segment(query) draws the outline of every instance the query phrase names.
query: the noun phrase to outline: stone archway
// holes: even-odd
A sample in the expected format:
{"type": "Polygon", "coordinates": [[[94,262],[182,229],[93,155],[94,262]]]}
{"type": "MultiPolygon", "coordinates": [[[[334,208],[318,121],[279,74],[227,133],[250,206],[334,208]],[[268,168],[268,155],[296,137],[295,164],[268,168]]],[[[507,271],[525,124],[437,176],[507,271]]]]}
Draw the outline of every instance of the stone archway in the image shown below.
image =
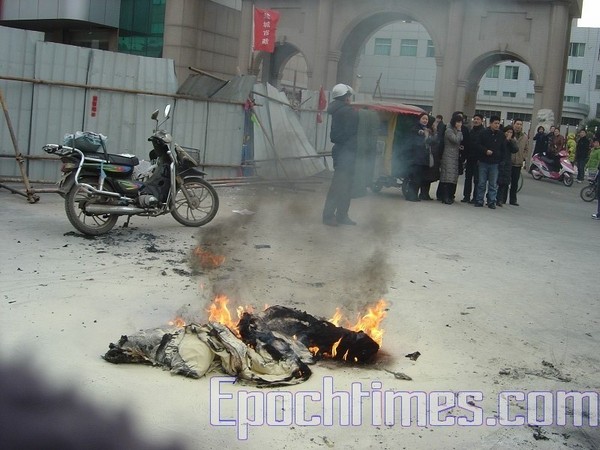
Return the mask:
{"type": "MultiPolygon", "coordinates": [[[[308,89],[317,90],[320,85],[327,86],[353,79],[357,48],[377,26],[407,17],[419,22],[427,29],[435,45],[437,70],[434,98],[434,110],[442,112],[465,110],[471,99],[474,88],[472,72],[483,55],[521,55],[521,60],[526,61],[536,75],[534,112],[545,107],[561,115],[569,39],[572,19],[581,16],[582,0],[506,0],[502,2],[474,2],[467,0],[405,0],[399,3],[386,0],[319,0],[312,2],[300,0],[243,0],[243,10],[249,11],[254,7],[278,9],[281,14],[278,37],[302,49],[311,72],[308,89]]],[[[241,55],[242,62],[250,58],[241,55]]]]}
{"type": "MultiPolygon", "coordinates": [[[[267,82],[275,86],[278,86],[283,70],[292,57],[298,55],[302,55],[306,62],[306,58],[298,47],[292,44],[286,42],[284,43],[277,43],[275,46],[275,51],[271,54],[264,52],[260,52],[254,59],[251,73],[258,74],[261,70],[262,65],[262,76],[260,81],[267,82]]],[[[310,68],[307,68],[307,72],[310,73],[310,68]]]]}
{"type": "Polygon", "coordinates": [[[376,31],[386,25],[399,21],[407,20],[418,21],[414,18],[404,13],[398,12],[393,13],[377,13],[364,19],[355,26],[350,29],[341,46],[339,64],[338,62],[336,81],[352,85],[354,80],[356,62],[360,51],[371,35],[376,31]]]}
{"type": "Polygon", "coordinates": [[[516,53],[499,51],[482,55],[471,63],[473,64],[464,71],[463,81],[459,81],[459,85],[464,92],[463,99],[458,101],[464,105],[463,111],[469,116],[473,115],[475,110],[478,90],[480,81],[489,67],[495,64],[506,61],[519,62],[531,67],[529,63],[520,55],[516,53]]]}

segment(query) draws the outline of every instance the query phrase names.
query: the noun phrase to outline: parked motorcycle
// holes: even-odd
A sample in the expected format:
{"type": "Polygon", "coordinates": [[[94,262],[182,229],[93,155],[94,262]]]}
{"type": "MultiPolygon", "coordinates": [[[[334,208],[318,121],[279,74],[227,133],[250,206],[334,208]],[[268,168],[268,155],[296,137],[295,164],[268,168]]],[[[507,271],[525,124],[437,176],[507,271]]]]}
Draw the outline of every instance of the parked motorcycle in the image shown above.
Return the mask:
{"type": "Polygon", "coordinates": [[[537,180],[544,178],[560,181],[566,186],[573,186],[575,170],[568,158],[568,152],[564,150],[559,152],[560,164],[560,168],[554,167],[554,162],[552,159],[538,153],[532,156],[530,170],[533,178],[537,180]]]}
{"type": "Polygon", "coordinates": [[[580,196],[583,200],[587,202],[591,202],[598,199],[598,191],[597,189],[598,179],[600,175],[600,170],[592,177],[588,178],[588,182],[589,182],[588,186],[583,187],[580,192],[580,196]]]}
{"type": "Polygon", "coordinates": [[[94,236],[109,232],[115,225],[119,216],[127,216],[126,228],[132,216],[155,217],[170,213],[176,221],[186,226],[197,227],[209,223],[216,215],[219,205],[219,198],[213,186],[204,179],[205,173],[198,168],[199,164],[180,146],[172,141],[171,135],[160,128],[170,117],[171,105],[167,105],[164,112],[164,120],[159,124],[159,110],[154,111],[151,117],[155,122],[154,132],[148,140],[152,143],[153,149],[150,153],[151,164],[146,163],[148,169],[139,172],[140,162],[134,155],[119,155],[107,153],[104,136],[94,133],[83,133],[87,139],[82,146],[73,138],[71,146],[52,144],[44,145],[44,151],[61,157],[63,177],[60,182],[61,195],[65,198],[65,208],[68,219],[77,230],[84,234],[94,236]]]}

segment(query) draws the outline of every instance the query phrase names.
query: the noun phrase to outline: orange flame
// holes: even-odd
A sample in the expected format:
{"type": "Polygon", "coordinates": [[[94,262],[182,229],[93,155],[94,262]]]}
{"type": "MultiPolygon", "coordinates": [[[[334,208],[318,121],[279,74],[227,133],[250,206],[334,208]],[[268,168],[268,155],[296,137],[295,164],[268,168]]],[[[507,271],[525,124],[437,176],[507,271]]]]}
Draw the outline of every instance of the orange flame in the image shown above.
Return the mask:
{"type": "MultiPolygon", "coordinates": [[[[367,313],[357,319],[356,324],[352,325],[347,321],[345,327],[353,331],[362,331],[368,335],[381,347],[383,338],[384,330],[380,328],[380,324],[387,314],[387,307],[388,305],[384,299],[380,299],[374,307],[367,307],[367,313]]],[[[335,315],[328,321],[336,326],[340,326],[343,318],[339,308],[336,308],[335,315]]]]}
{"type": "Polygon", "coordinates": [[[230,312],[227,306],[229,302],[229,298],[224,295],[217,295],[211,304],[208,311],[209,313],[209,322],[218,322],[226,326],[232,330],[237,332],[237,321],[234,321],[230,312]]]}
{"type": "Polygon", "coordinates": [[[329,322],[336,326],[340,326],[340,323],[343,317],[339,307],[337,308],[336,309],[334,315],[330,320],[329,318],[329,322]]]}
{"type": "Polygon", "coordinates": [[[168,322],[168,323],[170,326],[174,326],[178,328],[184,328],[186,325],[186,321],[181,317],[176,317],[176,318],[168,322]]]}
{"type": "Polygon", "coordinates": [[[337,348],[339,345],[342,339],[341,337],[339,340],[335,342],[332,346],[331,353],[331,357],[335,357],[337,354],[337,348]]]}
{"type": "Polygon", "coordinates": [[[193,251],[194,255],[198,258],[198,262],[203,269],[213,269],[219,267],[225,261],[225,257],[221,255],[216,255],[207,250],[200,247],[196,247],[193,251]]]}
{"type": "Polygon", "coordinates": [[[353,327],[351,327],[351,330],[356,331],[362,331],[368,335],[381,347],[383,338],[384,330],[379,327],[381,322],[385,317],[387,313],[387,307],[388,305],[384,299],[380,299],[374,307],[367,308],[367,313],[361,317],[353,327]]]}

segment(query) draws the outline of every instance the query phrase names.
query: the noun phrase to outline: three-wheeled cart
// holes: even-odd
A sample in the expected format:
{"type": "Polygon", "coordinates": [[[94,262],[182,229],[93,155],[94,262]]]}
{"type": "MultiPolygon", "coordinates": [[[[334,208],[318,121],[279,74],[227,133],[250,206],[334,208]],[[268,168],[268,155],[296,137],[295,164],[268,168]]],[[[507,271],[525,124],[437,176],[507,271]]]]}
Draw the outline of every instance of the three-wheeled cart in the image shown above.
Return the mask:
{"type": "MultiPolygon", "coordinates": [[[[376,149],[371,156],[374,160],[367,169],[372,178],[368,186],[372,192],[378,193],[384,188],[394,187],[402,189],[403,194],[406,195],[407,183],[402,182],[409,175],[411,155],[410,140],[409,135],[416,125],[418,116],[426,111],[416,106],[396,103],[376,102],[356,104],[356,107],[377,112],[379,117],[379,129],[377,135],[376,149]]],[[[360,177],[361,168],[357,166],[358,176],[360,177]]],[[[360,158],[361,146],[359,142],[359,160],[360,158]]]]}

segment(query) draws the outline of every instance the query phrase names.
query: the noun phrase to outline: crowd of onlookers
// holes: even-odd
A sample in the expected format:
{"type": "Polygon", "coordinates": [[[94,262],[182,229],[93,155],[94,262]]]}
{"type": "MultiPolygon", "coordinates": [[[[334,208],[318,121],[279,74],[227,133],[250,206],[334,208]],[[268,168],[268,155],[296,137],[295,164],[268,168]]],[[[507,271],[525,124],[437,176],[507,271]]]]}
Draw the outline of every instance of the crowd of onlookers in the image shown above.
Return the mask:
{"type": "Polygon", "coordinates": [[[583,181],[586,171],[597,172],[600,159],[600,136],[595,136],[582,129],[576,134],[569,134],[566,139],[557,127],[552,126],[548,133],[541,125],[533,138],[533,151],[530,156],[530,139],[523,129],[524,123],[522,119],[516,118],[510,125],[502,126],[499,116],[490,117],[488,126],[484,126],[484,117],[478,113],[473,116],[471,127],[467,127],[463,112],[454,112],[448,124],[443,123],[443,117],[439,115],[434,118],[426,113],[421,114],[412,135],[410,168],[408,176],[407,201],[433,200],[430,194],[431,183],[439,180],[435,198],[445,204],[454,204],[459,176],[464,173],[464,183],[461,202],[470,203],[478,207],[484,206],[484,201],[491,210],[506,204],[518,206],[517,195],[521,171],[529,157],[538,154],[544,157],[551,170],[559,170],[561,154],[567,156],[577,169],[577,182],[583,181]]]}
{"type": "MultiPolygon", "coordinates": [[[[454,204],[459,176],[465,174],[461,202],[494,209],[505,205],[518,206],[517,195],[521,171],[532,155],[542,154],[549,165],[560,165],[559,158],[567,149],[569,157],[577,166],[577,181],[583,181],[586,169],[597,170],[600,157],[600,136],[589,136],[585,129],[580,130],[577,137],[569,135],[565,140],[558,127],[551,127],[548,134],[541,125],[533,138],[534,148],[530,156],[530,138],[524,130],[524,121],[519,118],[514,119],[510,125],[502,126],[500,117],[494,115],[490,117],[488,126],[484,126],[484,116],[475,113],[469,128],[465,115],[459,111],[453,113],[448,124],[444,123],[442,115],[434,117],[424,112],[419,115],[415,125],[404,138],[399,156],[401,174],[392,173],[392,177],[402,178],[406,200],[414,202],[432,200],[431,183],[439,181],[435,195],[436,199],[447,205],[454,204]]],[[[332,89],[333,100],[326,111],[332,116],[330,139],[333,144],[332,153],[334,172],[323,210],[323,223],[328,226],[357,225],[348,215],[353,191],[358,147],[359,111],[350,105],[353,91],[349,85],[337,84],[332,89]]],[[[361,189],[365,191],[369,176],[361,182],[361,189]]],[[[600,205],[597,213],[592,217],[600,218],[600,205]]]]}

